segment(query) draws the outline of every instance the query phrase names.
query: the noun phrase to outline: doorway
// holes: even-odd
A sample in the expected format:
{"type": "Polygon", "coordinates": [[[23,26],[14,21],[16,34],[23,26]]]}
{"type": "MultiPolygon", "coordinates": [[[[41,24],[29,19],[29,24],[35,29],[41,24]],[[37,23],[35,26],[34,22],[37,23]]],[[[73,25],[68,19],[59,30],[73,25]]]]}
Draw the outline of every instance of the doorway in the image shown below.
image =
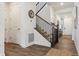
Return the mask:
{"type": "Polygon", "coordinates": [[[63,27],[63,35],[67,35],[72,36],[72,26],[73,28],[72,21],[73,21],[71,16],[66,16],[68,15],[65,16],[63,22],[64,20],[63,27]]]}

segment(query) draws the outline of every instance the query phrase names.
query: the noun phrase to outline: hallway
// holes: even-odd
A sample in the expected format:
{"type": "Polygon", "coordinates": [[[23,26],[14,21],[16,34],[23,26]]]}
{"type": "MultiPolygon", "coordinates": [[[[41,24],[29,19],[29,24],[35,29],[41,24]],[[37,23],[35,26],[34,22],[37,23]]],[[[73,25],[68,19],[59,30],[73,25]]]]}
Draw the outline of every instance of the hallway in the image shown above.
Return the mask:
{"type": "Polygon", "coordinates": [[[72,32],[74,20],[75,17],[72,17],[75,15],[71,13],[76,11],[73,10],[75,9],[73,5],[73,3],[63,3],[67,6],[66,7],[64,6],[58,5],[61,3],[52,3],[54,2],[50,3],[46,2],[42,3],[42,2],[32,3],[28,2],[30,3],[6,3],[6,11],[7,9],[6,15],[7,15],[5,23],[6,27],[5,25],[5,49],[4,47],[5,55],[8,56],[29,56],[27,55],[32,56],[43,56],[47,55],[52,56],[53,54],[53,56],[57,55],[59,56],[66,55],[70,56],[68,55],[77,55],[74,43],[71,39],[73,39],[69,36],[63,36],[63,37],[59,39],[59,43],[58,40],[58,38],[57,38],[59,34],[58,33],[58,32],[62,32],[62,30],[64,34],[68,35],[72,35],[72,32]],[[53,4],[57,5],[59,6],[53,7],[55,6],[51,4],[53,4]],[[32,16],[34,17],[31,17],[30,18],[30,13],[31,15],[32,16]],[[55,45],[56,42],[58,42],[58,44],[55,45]],[[71,7],[68,7],[69,6],[71,7]],[[63,25],[65,26],[62,26],[63,25]],[[52,47],[54,48],[51,48],[52,47]],[[33,13],[33,15],[32,14],[33,13]]]}
{"type": "Polygon", "coordinates": [[[43,55],[52,56],[77,56],[77,52],[73,41],[71,40],[71,36],[63,36],[63,37],[59,39],[59,43],[53,48],[45,47],[46,46],[34,45],[30,46],[26,48],[22,48],[18,45],[13,43],[8,43],[4,44],[6,45],[5,53],[6,51],[6,56],[45,56],[43,55]]]}
{"type": "Polygon", "coordinates": [[[74,41],[73,42],[71,36],[63,36],[63,37],[59,39],[59,43],[53,48],[55,49],[51,49],[48,53],[47,55],[51,55],[60,56],[77,56],[77,51],[75,46],[74,41]],[[53,53],[52,54],[52,52],[53,52],[53,53]]]}

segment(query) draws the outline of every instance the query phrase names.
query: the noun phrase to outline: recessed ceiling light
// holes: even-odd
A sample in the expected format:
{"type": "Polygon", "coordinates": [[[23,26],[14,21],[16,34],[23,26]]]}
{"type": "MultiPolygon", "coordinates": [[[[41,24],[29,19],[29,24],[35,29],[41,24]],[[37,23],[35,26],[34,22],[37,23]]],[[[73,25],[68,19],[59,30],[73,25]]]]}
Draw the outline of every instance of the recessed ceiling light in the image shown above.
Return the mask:
{"type": "Polygon", "coordinates": [[[65,4],[62,2],[59,4],[62,6],[65,4]]]}

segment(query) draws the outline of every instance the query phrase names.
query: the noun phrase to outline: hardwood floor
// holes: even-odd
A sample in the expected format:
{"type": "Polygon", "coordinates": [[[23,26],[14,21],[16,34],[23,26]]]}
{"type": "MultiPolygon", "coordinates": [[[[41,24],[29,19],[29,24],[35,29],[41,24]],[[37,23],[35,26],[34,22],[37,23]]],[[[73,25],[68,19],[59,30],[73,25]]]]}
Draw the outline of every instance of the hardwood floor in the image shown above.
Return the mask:
{"type": "Polygon", "coordinates": [[[73,56],[77,56],[78,55],[77,52],[74,42],[75,41],[73,41],[71,36],[64,36],[59,39],[59,43],[53,48],[58,49],[62,51],[65,50],[63,51],[69,52],[69,54],[73,56]]]}
{"type": "Polygon", "coordinates": [[[18,45],[13,43],[6,43],[5,46],[5,55],[8,56],[46,56],[44,55],[49,56],[77,56],[77,53],[74,42],[71,40],[71,36],[63,36],[63,37],[59,39],[59,43],[53,48],[45,47],[46,46],[34,45],[30,46],[26,48],[22,48],[18,45]]]}
{"type": "Polygon", "coordinates": [[[46,55],[46,54],[49,50],[50,48],[38,45],[33,45],[26,48],[22,48],[18,45],[13,43],[6,43],[5,46],[6,44],[5,55],[8,56],[41,56],[46,55]]]}

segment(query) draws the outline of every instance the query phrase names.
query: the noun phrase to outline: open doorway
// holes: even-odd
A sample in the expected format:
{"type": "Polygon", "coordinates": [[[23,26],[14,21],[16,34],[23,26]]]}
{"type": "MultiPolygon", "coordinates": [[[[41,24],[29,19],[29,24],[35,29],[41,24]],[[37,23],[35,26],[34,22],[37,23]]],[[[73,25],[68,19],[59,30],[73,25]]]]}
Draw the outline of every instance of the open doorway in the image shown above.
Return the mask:
{"type": "Polygon", "coordinates": [[[74,6],[72,7],[70,7],[58,10],[59,11],[56,11],[57,18],[59,21],[59,31],[61,31],[62,37],[67,38],[68,37],[69,38],[70,37],[72,41],[73,30],[74,26],[74,19],[73,14],[74,16],[73,11],[74,13],[73,9],[74,11],[74,6]]]}
{"type": "Polygon", "coordinates": [[[62,32],[62,36],[67,37],[72,37],[73,25],[73,18],[72,13],[62,13],[64,14],[59,14],[60,20],[59,19],[60,24],[59,22],[59,28],[62,32]]]}

